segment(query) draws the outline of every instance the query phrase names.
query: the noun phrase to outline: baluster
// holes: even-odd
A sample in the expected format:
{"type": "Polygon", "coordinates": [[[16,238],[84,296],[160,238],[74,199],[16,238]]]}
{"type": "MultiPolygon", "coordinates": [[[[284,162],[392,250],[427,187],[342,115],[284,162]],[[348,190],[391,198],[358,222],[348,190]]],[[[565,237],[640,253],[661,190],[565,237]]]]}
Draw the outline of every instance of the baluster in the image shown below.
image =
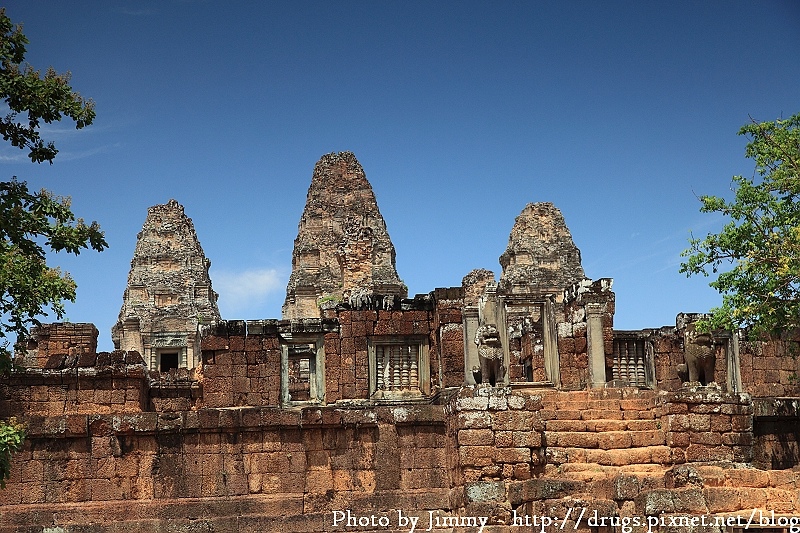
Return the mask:
{"type": "Polygon", "coordinates": [[[376,352],[376,379],[376,390],[382,390],[385,388],[384,371],[384,363],[385,351],[383,346],[377,346],[375,350],[376,352]]]}
{"type": "Polygon", "coordinates": [[[644,342],[637,342],[637,385],[641,387],[646,387],[645,361],[644,350],[644,342]]]}
{"type": "Polygon", "coordinates": [[[628,347],[627,342],[622,341],[621,345],[620,370],[620,380],[626,381],[629,379],[628,372],[628,347]]]}
{"type": "Polygon", "coordinates": [[[408,348],[404,346],[398,348],[402,356],[401,369],[401,385],[403,389],[408,388],[410,384],[409,380],[410,374],[409,363],[410,363],[409,359],[408,348]]]}
{"type": "Polygon", "coordinates": [[[411,354],[410,355],[410,386],[414,388],[419,387],[418,362],[418,347],[410,347],[411,354]]]}
{"type": "Polygon", "coordinates": [[[393,367],[392,384],[394,389],[401,388],[402,386],[402,374],[401,367],[402,363],[401,359],[400,346],[392,346],[391,349],[393,361],[393,367]]]}

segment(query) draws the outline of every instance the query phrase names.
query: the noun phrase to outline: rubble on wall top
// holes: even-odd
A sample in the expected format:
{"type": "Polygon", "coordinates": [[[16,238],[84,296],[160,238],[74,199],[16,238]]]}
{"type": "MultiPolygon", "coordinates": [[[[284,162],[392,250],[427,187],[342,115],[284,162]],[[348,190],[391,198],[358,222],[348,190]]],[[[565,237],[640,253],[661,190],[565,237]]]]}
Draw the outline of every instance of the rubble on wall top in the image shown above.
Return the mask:
{"type": "Polygon", "coordinates": [[[589,278],[585,278],[564,288],[564,299],[567,301],[572,301],[584,299],[590,295],[601,295],[605,293],[610,293],[613,285],[613,279],[609,278],[601,278],[597,280],[592,280],[589,278]]]}
{"type": "Polygon", "coordinates": [[[470,271],[462,280],[462,285],[464,292],[464,305],[477,305],[480,298],[483,294],[487,284],[495,282],[495,273],[489,270],[480,268],[470,271]]]}

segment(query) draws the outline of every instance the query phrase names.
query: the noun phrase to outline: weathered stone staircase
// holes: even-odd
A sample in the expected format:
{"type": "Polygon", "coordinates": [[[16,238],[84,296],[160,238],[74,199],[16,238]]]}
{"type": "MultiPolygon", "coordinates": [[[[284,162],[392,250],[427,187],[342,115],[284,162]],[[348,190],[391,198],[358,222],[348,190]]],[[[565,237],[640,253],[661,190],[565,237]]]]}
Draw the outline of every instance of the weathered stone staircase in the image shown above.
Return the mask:
{"type": "Polygon", "coordinates": [[[617,517],[620,523],[615,526],[610,522],[598,531],[664,531],[728,531],[732,518],[742,532],[748,523],[778,531],[789,531],[787,524],[800,525],[800,485],[796,470],[759,470],[740,458],[746,458],[747,431],[753,424],[746,402],[708,391],[685,391],[673,394],[627,388],[572,392],[556,391],[539,392],[542,408],[539,412],[543,425],[542,448],[545,458],[544,474],[521,482],[511,490],[510,502],[517,512],[540,516],[558,516],[564,519],[560,529],[571,530],[593,525],[569,512],[585,509],[587,516],[617,517]],[[710,525],[699,530],[676,517],[707,517],[710,525]],[[623,519],[638,526],[619,529],[623,519]]]}
{"type": "Polygon", "coordinates": [[[671,452],[665,441],[665,434],[660,425],[660,415],[654,391],[625,388],[593,391],[549,392],[543,395],[543,408],[540,413],[545,425],[544,442],[546,449],[547,474],[556,474],[560,477],[585,481],[606,477],[613,472],[650,472],[663,471],[665,465],[671,464],[671,452]]]}

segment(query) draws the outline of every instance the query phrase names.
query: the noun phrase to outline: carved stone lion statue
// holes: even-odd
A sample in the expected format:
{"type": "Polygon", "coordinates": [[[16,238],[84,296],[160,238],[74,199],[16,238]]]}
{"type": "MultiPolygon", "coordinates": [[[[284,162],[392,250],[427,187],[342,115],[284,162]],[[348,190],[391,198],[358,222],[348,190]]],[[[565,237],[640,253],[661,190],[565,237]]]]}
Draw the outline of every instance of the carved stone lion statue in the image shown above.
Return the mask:
{"type": "Polygon", "coordinates": [[[716,360],[715,342],[712,334],[698,332],[694,323],[689,323],[684,330],[684,353],[688,374],[689,382],[700,382],[703,386],[715,381],[714,371],[716,360]]]}
{"type": "Polygon", "coordinates": [[[475,380],[480,383],[487,383],[494,387],[498,382],[502,383],[505,375],[504,356],[499,333],[496,326],[491,324],[479,326],[477,330],[474,341],[478,348],[478,353],[480,365],[480,380],[475,380]]]}

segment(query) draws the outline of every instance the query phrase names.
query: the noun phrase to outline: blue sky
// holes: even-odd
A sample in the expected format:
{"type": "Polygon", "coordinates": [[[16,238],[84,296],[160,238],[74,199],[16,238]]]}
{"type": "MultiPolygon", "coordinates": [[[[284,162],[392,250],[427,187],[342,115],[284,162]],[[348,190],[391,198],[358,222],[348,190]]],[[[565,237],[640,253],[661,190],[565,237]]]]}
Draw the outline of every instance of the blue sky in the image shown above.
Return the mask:
{"type": "Polygon", "coordinates": [[[351,150],[363,165],[397,251],[397,269],[412,294],[455,285],[473,268],[490,268],[499,277],[499,261],[515,218],[528,202],[551,201],[562,210],[590,278],[612,277],[617,298],[616,328],[633,329],[671,325],[679,311],[704,311],[721,301],[703,278],[688,279],[677,270],[691,230],[699,236],[720,227],[722,218],[699,213],[698,194],[730,195],[730,177],[753,174],[753,164],[743,156],[746,140],[735,133],[748,119],[771,120],[800,112],[800,5],[796,2],[414,2],[84,1],[14,1],[4,4],[12,21],[21,22],[30,41],[27,59],[37,69],[71,70],[73,88],[96,102],[97,118],[93,126],[77,132],[66,121],[45,130],[61,151],[52,165],[32,165],[20,150],[0,147],[0,172],[72,197],[75,214],[101,223],[111,248],[105,252],[51,258],[71,273],[79,285],[77,302],[67,307],[69,321],[95,323],[100,330],[100,349],[111,350],[110,329],[117,317],[138,232],[150,206],[174,198],[185,206],[212,266],[211,273],[223,318],[279,318],[291,264],[291,253],[314,164],[326,152],[351,150]]]}

